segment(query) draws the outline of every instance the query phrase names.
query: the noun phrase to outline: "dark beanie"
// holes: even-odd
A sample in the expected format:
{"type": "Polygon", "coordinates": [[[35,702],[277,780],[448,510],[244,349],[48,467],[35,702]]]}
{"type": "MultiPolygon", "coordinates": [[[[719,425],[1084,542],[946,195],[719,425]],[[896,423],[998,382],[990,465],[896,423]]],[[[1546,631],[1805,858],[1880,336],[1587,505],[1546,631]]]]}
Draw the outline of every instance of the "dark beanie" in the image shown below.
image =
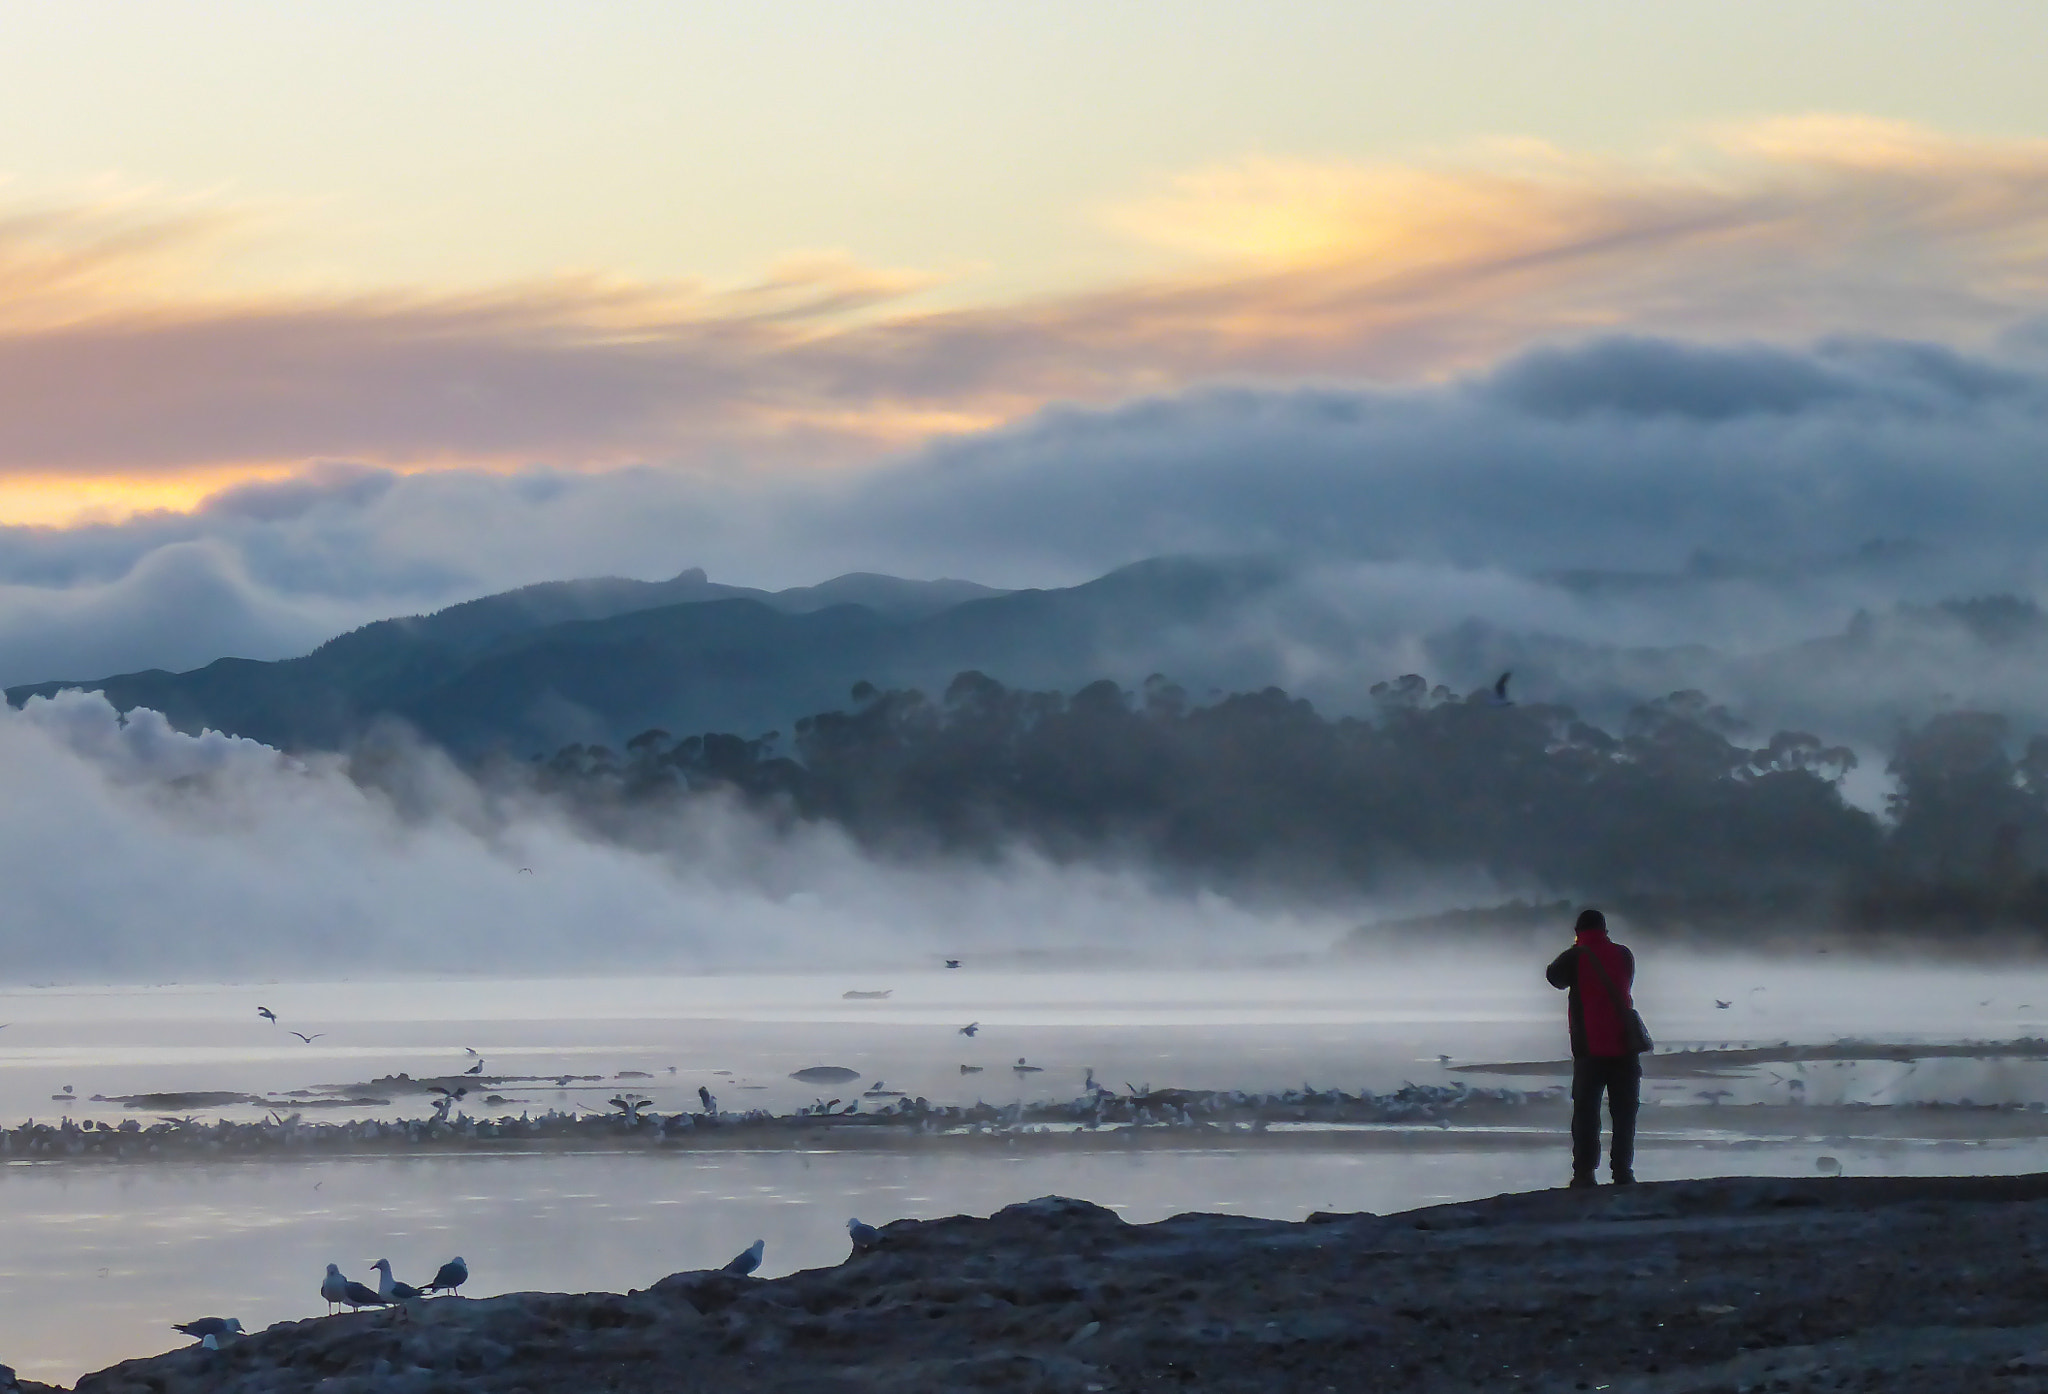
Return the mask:
{"type": "Polygon", "coordinates": [[[1604,934],[1606,930],[1606,922],[1602,911],[1588,908],[1579,913],[1575,926],[1575,934],[1584,934],[1590,932],[1604,934]]]}

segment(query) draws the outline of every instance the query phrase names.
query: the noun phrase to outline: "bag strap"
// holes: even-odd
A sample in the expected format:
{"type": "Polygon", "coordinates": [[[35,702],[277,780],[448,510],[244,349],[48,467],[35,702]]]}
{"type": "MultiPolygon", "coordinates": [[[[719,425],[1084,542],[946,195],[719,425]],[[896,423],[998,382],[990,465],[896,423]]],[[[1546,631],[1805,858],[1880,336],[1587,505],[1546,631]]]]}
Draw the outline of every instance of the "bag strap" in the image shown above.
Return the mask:
{"type": "Polygon", "coordinates": [[[1590,959],[1609,996],[1617,1018],[1622,1018],[1629,1009],[1619,989],[1597,953],[1588,946],[1579,945],[1581,960],[1590,959]]]}

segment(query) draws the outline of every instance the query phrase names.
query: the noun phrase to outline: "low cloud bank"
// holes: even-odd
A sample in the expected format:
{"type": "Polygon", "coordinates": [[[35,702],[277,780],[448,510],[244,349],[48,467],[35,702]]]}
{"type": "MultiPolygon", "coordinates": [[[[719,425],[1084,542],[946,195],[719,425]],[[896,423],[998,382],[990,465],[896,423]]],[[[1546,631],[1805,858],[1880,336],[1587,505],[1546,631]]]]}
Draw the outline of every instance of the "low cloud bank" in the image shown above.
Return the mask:
{"type": "MultiPolygon", "coordinates": [[[[2048,595],[2038,539],[2048,535],[2048,371],[2038,354],[1972,355],[1928,343],[1842,339],[1803,350],[1622,337],[1536,350],[1469,378],[1427,388],[1212,389],[1105,410],[1056,409],[1012,429],[959,437],[882,467],[821,478],[660,470],[406,475],[345,464],[221,493],[199,511],[70,530],[0,529],[0,683],[297,654],[336,630],[536,581],[602,573],[658,578],[701,564],[722,581],[779,588],[858,569],[1013,586],[1070,584],[1161,553],[1261,553],[1289,558],[1299,578],[1221,634],[1163,636],[1159,653],[1127,656],[1201,687],[1277,682],[1326,701],[1406,670],[1469,685],[1490,665],[1523,664],[1563,700],[1609,704],[1700,684],[1765,720],[1828,725],[1828,683],[1742,667],[1760,654],[1848,630],[1858,612],[1984,594],[2048,595]]],[[[1970,701],[1976,640],[1968,636],[1881,681],[1883,702],[1841,712],[1843,734],[1875,732],[1918,703],[1970,701]]],[[[1993,697],[2026,692],[2037,667],[2006,658],[1993,697]]]]}
{"type": "Polygon", "coordinates": [[[910,867],[874,862],[828,828],[777,831],[718,801],[694,804],[632,850],[581,834],[542,803],[488,793],[429,752],[392,744],[384,780],[356,782],[339,760],[296,761],[246,739],[182,735],[146,710],[120,720],[100,697],[73,693],[0,713],[0,877],[10,889],[0,937],[9,980],[216,981],[280,975],[759,969],[932,963],[940,953],[1009,952],[1018,948],[1253,953],[1329,945],[1351,921],[1321,914],[1255,910],[1215,896],[1176,895],[1134,872],[1062,867],[1016,855],[992,864],[910,867]]]}

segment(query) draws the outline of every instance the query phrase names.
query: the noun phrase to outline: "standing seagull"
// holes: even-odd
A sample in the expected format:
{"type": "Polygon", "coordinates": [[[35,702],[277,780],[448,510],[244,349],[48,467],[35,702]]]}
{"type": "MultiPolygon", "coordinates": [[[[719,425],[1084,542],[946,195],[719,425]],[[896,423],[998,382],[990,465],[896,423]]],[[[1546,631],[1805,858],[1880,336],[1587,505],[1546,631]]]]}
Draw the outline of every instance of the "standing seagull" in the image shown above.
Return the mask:
{"type": "Polygon", "coordinates": [[[328,1304],[330,1316],[335,1305],[346,1301],[346,1290],[351,1284],[340,1271],[337,1264],[329,1263],[320,1289],[321,1295],[328,1304]]]}
{"type": "Polygon", "coordinates": [[[1507,695],[1508,686],[1512,673],[1512,669],[1501,673],[1493,686],[1489,704],[1502,707],[1515,705],[1507,695]]]}
{"type": "Polygon", "coordinates": [[[855,1251],[860,1252],[870,1249],[878,1243],[880,1238],[879,1231],[873,1227],[860,1222],[857,1218],[849,1218],[846,1226],[855,1251]]]}
{"type": "Polygon", "coordinates": [[[463,1073],[470,1075],[482,1075],[485,1063],[480,1057],[475,1064],[463,1073]]]}
{"type": "Polygon", "coordinates": [[[378,1291],[380,1298],[387,1302],[403,1302],[424,1296],[422,1290],[394,1280],[388,1259],[380,1259],[372,1267],[381,1274],[378,1291]]]}
{"type": "Polygon", "coordinates": [[[275,1013],[265,1006],[260,1006],[256,1009],[259,1016],[269,1021],[274,1025],[277,1024],[278,1019],[275,1013]]]}
{"type": "Polygon", "coordinates": [[[354,1311],[364,1306],[381,1306],[390,1305],[390,1300],[383,1297],[377,1292],[358,1282],[347,1281],[343,1289],[342,1301],[354,1311]]]}
{"type": "Polygon", "coordinates": [[[757,1238],[750,1247],[724,1264],[722,1271],[726,1273],[741,1276],[751,1275],[758,1269],[762,1261],[766,1241],[757,1238]]]}
{"type": "Polygon", "coordinates": [[[209,1337],[219,1338],[244,1335],[242,1324],[239,1319],[208,1316],[190,1322],[174,1324],[174,1329],[202,1341],[209,1337]]]}
{"type": "Polygon", "coordinates": [[[469,1271],[462,1257],[458,1256],[443,1264],[423,1290],[429,1292],[444,1291],[455,1292],[469,1279],[469,1271]]]}

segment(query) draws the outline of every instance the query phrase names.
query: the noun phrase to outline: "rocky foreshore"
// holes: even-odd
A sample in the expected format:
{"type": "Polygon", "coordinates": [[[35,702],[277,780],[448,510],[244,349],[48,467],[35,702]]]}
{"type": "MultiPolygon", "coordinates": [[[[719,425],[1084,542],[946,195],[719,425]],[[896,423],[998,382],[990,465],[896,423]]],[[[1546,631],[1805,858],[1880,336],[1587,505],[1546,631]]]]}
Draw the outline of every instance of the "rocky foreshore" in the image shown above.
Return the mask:
{"type": "Polygon", "coordinates": [[[1240,1391],[1590,1389],[1644,1391],[2048,1391],[2048,1175],[2001,1178],[1714,1180],[1530,1193],[1392,1215],[1319,1215],[1302,1224],[1197,1214],[1134,1226],[1087,1202],[1047,1197],[989,1217],[896,1222],[840,1265],[763,1281],[715,1272],[678,1273],[641,1292],[432,1298],[400,1308],[281,1323],[213,1351],[196,1347],[123,1363],[79,1380],[78,1394],[393,1394],[706,1389],[824,1394],[887,1390],[1127,1391],[1183,1388],[1240,1391]]]}

